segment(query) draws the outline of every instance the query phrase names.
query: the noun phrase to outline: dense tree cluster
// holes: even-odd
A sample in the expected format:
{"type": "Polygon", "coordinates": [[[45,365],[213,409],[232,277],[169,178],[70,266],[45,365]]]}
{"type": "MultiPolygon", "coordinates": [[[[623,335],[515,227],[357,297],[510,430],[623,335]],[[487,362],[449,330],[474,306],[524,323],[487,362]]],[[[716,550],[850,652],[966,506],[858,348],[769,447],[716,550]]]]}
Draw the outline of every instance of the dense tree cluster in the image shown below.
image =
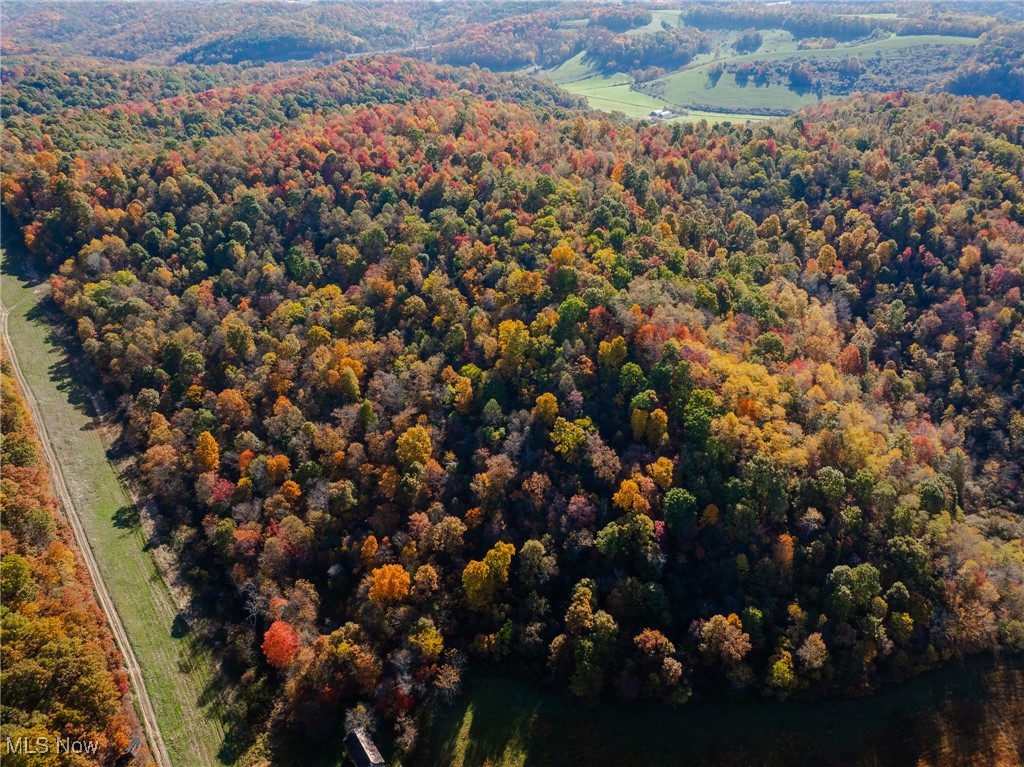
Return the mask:
{"type": "Polygon", "coordinates": [[[653,16],[650,10],[641,7],[624,5],[619,7],[611,6],[600,7],[590,15],[590,25],[601,26],[613,32],[620,33],[639,27],[646,26],[652,22],[653,16]]]}
{"type": "MultiPolygon", "coordinates": [[[[434,689],[444,699],[456,692],[468,658],[504,659],[559,678],[578,696],[683,701],[695,687],[723,685],[781,696],[855,690],[946,658],[1002,645],[1024,647],[1024,559],[1019,518],[1024,442],[1022,108],[1000,100],[900,95],[862,98],[763,126],[633,125],[551,107],[522,106],[496,88],[430,90],[438,79],[463,83],[471,74],[383,57],[332,69],[308,81],[311,91],[363,74],[429,95],[407,104],[358,103],[297,112],[287,124],[169,146],[170,133],[156,123],[150,144],[72,152],[26,131],[6,137],[2,202],[23,226],[27,246],[55,266],[54,295],[121,403],[141,477],[157,500],[184,570],[222,606],[226,659],[255,700],[270,680],[284,695],[273,716],[316,739],[334,731],[346,706],[363,699],[394,723],[401,747],[415,743],[414,706],[434,689]]],[[[214,126],[229,114],[214,95],[190,102],[214,126]]],[[[289,98],[310,98],[293,79],[289,98]]]]}
{"type": "MultiPolygon", "coordinates": [[[[943,77],[958,76],[963,67],[963,58],[970,51],[965,46],[938,45],[911,46],[902,49],[899,56],[875,56],[863,58],[859,56],[809,58],[790,56],[761,61],[745,61],[723,65],[723,72],[733,75],[737,84],[743,87],[760,87],[771,84],[790,88],[798,92],[813,92],[832,95],[847,95],[857,92],[883,92],[897,90],[924,91],[943,77]]],[[[1004,87],[991,92],[1006,92],[1010,89],[1004,87]]]]}
{"type": "Polygon", "coordinates": [[[738,35],[733,44],[735,49],[739,53],[749,53],[757,51],[761,46],[763,42],[763,37],[759,31],[752,28],[748,28],[738,35]]]}
{"type": "Polygon", "coordinates": [[[123,65],[118,67],[98,66],[95,60],[82,58],[56,60],[45,57],[5,56],[2,68],[3,91],[0,95],[3,120],[29,115],[52,115],[65,110],[96,109],[120,103],[154,101],[201,92],[212,88],[271,79],[281,79],[283,75],[280,66],[273,69],[212,66],[207,67],[123,65]]]}
{"type": "Polygon", "coordinates": [[[474,64],[498,70],[516,69],[526,66],[554,66],[578,53],[583,47],[587,30],[563,27],[563,23],[580,13],[567,6],[551,10],[538,10],[485,23],[469,24],[452,29],[444,40],[413,54],[435,61],[461,66],[474,64]]]}
{"type": "Polygon", "coordinates": [[[4,357],[0,364],[0,435],[0,513],[4,519],[0,539],[0,589],[3,595],[0,619],[3,659],[2,681],[4,689],[0,738],[16,743],[26,737],[29,749],[39,750],[39,742],[50,743],[49,753],[33,755],[5,752],[5,763],[53,766],[111,763],[123,753],[140,728],[131,706],[128,679],[104,618],[94,599],[87,571],[75,548],[71,531],[59,516],[30,414],[4,357]],[[94,754],[72,756],[57,753],[57,738],[93,741],[99,746],[94,754]]]}
{"type": "MultiPolygon", "coordinates": [[[[466,5],[457,3],[447,11],[432,10],[433,3],[380,0],[307,4],[282,1],[256,2],[252,0],[206,7],[199,13],[191,3],[180,0],[157,0],[143,4],[109,3],[89,0],[78,3],[16,3],[4,5],[3,14],[5,37],[15,42],[14,53],[60,52],[127,61],[170,64],[179,58],[184,61],[226,61],[246,54],[246,44],[274,46],[273,27],[289,30],[299,40],[322,43],[334,38],[338,46],[322,45],[314,49],[288,51],[292,56],[307,57],[318,52],[345,54],[356,39],[375,50],[411,44],[417,29],[416,19],[434,19],[447,13],[464,17],[466,5]]],[[[272,52],[258,49],[257,54],[272,52]]]]}
{"type": "MultiPolygon", "coordinates": [[[[485,24],[460,26],[450,33],[450,39],[413,53],[435,61],[458,65],[475,64],[501,70],[532,66],[552,67],[582,51],[600,68],[614,71],[646,68],[651,66],[680,67],[689,63],[695,55],[711,50],[708,38],[694,27],[668,26],[654,32],[638,31],[622,33],[635,18],[628,14],[622,23],[600,23],[602,11],[594,11],[587,26],[574,26],[571,21],[588,11],[575,6],[557,6],[554,10],[538,11],[485,24]]],[[[645,19],[636,17],[635,22],[650,23],[650,11],[645,19]]]]}
{"type": "MultiPolygon", "coordinates": [[[[519,75],[496,76],[488,72],[473,72],[387,56],[375,56],[343,61],[330,67],[265,83],[225,86],[151,102],[147,100],[112,104],[95,109],[64,108],[40,114],[13,111],[5,123],[5,140],[15,139],[20,146],[49,145],[71,152],[103,147],[113,148],[160,138],[175,142],[184,138],[199,141],[211,137],[278,126],[300,115],[335,112],[346,105],[388,103],[399,104],[463,92],[487,98],[502,98],[543,105],[576,106],[584,102],[540,80],[519,75]]],[[[175,73],[176,68],[153,71],[150,88],[161,88],[165,73],[175,73]]]]}
{"type": "Polygon", "coordinates": [[[365,51],[369,48],[365,41],[342,28],[337,29],[290,20],[269,19],[253,22],[238,30],[231,30],[199,45],[190,48],[179,56],[179,60],[186,63],[235,63],[247,61],[288,61],[294,59],[311,59],[323,56],[335,58],[341,55],[365,51]]]}
{"type": "Polygon", "coordinates": [[[983,35],[972,55],[956,71],[947,86],[950,92],[962,95],[984,96],[998,93],[1009,99],[1024,100],[1024,24],[1001,26],[983,35]]]}
{"type": "Polygon", "coordinates": [[[693,27],[678,26],[652,33],[623,34],[599,33],[592,35],[586,43],[587,55],[597,60],[602,67],[613,70],[639,69],[654,65],[675,68],[686,66],[698,53],[707,53],[710,49],[710,42],[707,36],[693,27]]]}
{"type": "MultiPolygon", "coordinates": [[[[156,501],[158,527],[202,601],[216,606],[225,670],[238,681],[237,718],[307,743],[328,740],[344,722],[384,719],[404,752],[415,747],[418,706],[432,698],[451,701],[469,668],[502,663],[561,684],[579,698],[683,702],[695,691],[722,689],[784,697],[860,692],[945,659],[997,648],[1024,650],[1024,330],[1024,107],[984,94],[1019,90],[1020,37],[996,24],[997,3],[974,16],[935,3],[848,5],[843,16],[815,6],[697,5],[654,32],[650,9],[561,3],[234,3],[196,13],[174,0],[142,4],[6,4],[4,80],[1,200],[50,277],[55,299],[116,398],[138,479],[156,501]],[[534,77],[481,71],[553,65],[586,51],[585,62],[650,79],[709,51],[714,29],[738,30],[737,50],[755,51],[779,27],[817,48],[888,33],[987,34],[959,73],[924,56],[868,62],[855,57],[718,65],[714,76],[835,92],[925,84],[941,74],[960,95],[867,95],[762,125],[637,124],[580,110],[583,102],[534,77]],[[375,54],[315,69],[303,60],[396,47],[417,58],[375,54]]],[[[4,736],[13,728],[64,728],[38,654],[49,631],[94,692],[74,725],[123,748],[125,680],[92,602],[66,536],[56,521],[24,409],[3,379],[4,736]],[[8,701],[9,674],[29,674],[36,699],[8,701]]]]}

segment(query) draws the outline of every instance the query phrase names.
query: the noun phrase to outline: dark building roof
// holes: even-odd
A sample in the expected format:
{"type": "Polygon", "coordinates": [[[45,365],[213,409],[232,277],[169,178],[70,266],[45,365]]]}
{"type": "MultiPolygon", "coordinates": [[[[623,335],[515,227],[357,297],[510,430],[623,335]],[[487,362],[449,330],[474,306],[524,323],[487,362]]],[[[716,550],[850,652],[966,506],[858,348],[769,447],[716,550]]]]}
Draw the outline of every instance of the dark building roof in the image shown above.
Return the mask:
{"type": "Polygon", "coordinates": [[[357,767],[384,767],[385,761],[365,729],[359,728],[347,734],[344,743],[348,756],[357,767]]]}

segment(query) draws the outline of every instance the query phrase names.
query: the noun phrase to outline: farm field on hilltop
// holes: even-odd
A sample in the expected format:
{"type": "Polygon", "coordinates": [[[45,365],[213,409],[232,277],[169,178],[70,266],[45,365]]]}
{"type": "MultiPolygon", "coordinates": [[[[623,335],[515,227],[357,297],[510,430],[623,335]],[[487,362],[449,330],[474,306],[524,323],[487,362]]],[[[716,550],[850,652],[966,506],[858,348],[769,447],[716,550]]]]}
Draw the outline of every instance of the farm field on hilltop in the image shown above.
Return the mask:
{"type": "MultiPolygon", "coordinates": [[[[728,69],[731,65],[771,63],[796,57],[811,63],[857,57],[870,69],[906,56],[910,50],[925,46],[941,46],[953,50],[962,50],[962,57],[969,55],[970,48],[978,44],[977,38],[928,35],[893,37],[861,44],[820,50],[797,50],[795,44],[785,39],[786,33],[766,37],[764,49],[754,53],[730,55],[681,70],[639,87],[645,92],[670,104],[681,106],[693,104],[730,110],[759,109],[794,110],[840,95],[808,89],[797,89],[778,83],[756,84],[752,78],[744,85],[739,82],[736,74],[728,69]],[[720,64],[727,69],[717,80],[712,77],[713,67],[720,64]]],[[[891,86],[899,87],[899,80],[893,78],[891,86]]]]}
{"type": "MultiPolygon", "coordinates": [[[[750,53],[736,53],[736,33],[724,30],[709,30],[710,50],[697,54],[689,65],[639,85],[628,72],[604,70],[591,54],[583,50],[557,65],[544,70],[539,74],[571,93],[585,97],[592,108],[610,112],[620,111],[632,118],[646,117],[652,110],[668,109],[681,114],[681,119],[764,119],[767,115],[784,113],[845,95],[826,85],[797,87],[778,76],[761,80],[742,76],[736,69],[777,65],[786,68],[795,60],[809,67],[835,67],[840,62],[856,60],[886,88],[905,88],[904,73],[914,66],[917,77],[931,65],[920,61],[904,66],[904,60],[915,60],[924,54],[943,57],[950,62],[966,57],[979,39],[965,36],[921,35],[896,36],[832,48],[801,50],[792,34],[784,30],[763,30],[761,47],[750,53]]],[[[650,25],[632,30],[628,34],[659,31],[667,12],[656,12],[650,25]]]]}

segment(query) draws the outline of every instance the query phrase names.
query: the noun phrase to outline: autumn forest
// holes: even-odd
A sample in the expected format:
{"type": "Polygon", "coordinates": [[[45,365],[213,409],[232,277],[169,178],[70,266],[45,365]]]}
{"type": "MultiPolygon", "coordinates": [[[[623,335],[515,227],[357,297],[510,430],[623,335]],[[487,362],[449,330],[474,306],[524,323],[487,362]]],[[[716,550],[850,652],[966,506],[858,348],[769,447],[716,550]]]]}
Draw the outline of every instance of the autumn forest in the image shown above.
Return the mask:
{"type": "MultiPolygon", "coordinates": [[[[988,91],[966,94],[964,70],[942,88],[855,94],[770,120],[640,120],[604,113],[531,72],[473,57],[473,29],[513,27],[531,65],[568,58],[583,44],[611,59],[623,34],[651,16],[601,11],[569,38],[555,33],[569,6],[458,2],[432,14],[425,4],[300,4],[282,26],[272,2],[240,32],[230,3],[205,6],[180,26],[149,27],[180,4],[105,5],[89,18],[79,6],[4,4],[2,224],[20,239],[26,270],[48,280],[54,327],[103,387],[126,477],[202,625],[240,764],[302,764],[304,750],[337,751],[338,731],[373,731],[390,764],[421,764],[426,712],[452,705],[481,674],[516,674],[594,707],[647,702],[684,711],[704,698],[796,700],[859,697],[971,655],[1024,652],[1024,104],[988,91]],[[290,37],[285,62],[248,60],[267,31],[290,37]],[[130,55],[113,57],[95,25],[115,25],[130,55]]],[[[80,577],[24,407],[8,370],[3,377],[3,736],[71,727],[103,733],[102,763],[112,765],[140,730],[108,631],[80,577]],[[45,687],[54,648],[90,670],[89,690],[45,687]]],[[[734,18],[702,5],[637,59],[637,67],[683,65],[702,52],[705,28],[735,29],[734,18]]],[[[931,34],[996,34],[1001,11],[991,2],[957,23],[937,3],[931,34]]],[[[797,18],[816,32],[821,10],[797,18]]],[[[841,41],[872,32],[844,26],[841,41]]]]}

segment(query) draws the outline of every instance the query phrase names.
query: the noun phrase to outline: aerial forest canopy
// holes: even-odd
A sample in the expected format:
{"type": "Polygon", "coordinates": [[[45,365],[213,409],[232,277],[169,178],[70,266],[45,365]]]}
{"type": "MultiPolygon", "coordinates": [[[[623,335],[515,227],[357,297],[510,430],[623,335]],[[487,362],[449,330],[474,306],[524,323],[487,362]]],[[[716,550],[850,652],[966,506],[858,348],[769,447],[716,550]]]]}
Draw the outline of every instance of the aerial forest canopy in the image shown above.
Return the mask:
{"type": "MultiPolygon", "coordinates": [[[[1024,649],[1024,183],[1024,104],[944,93],[859,95],[765,123],[641,123],[584,109],[581,101],[542,81],[388,55],[354,58],[271,82],[235,80],[225,65],[266,24],[257,20],[237,39],[181,48],[182,70],[155,64],[123,79],[90,80],[36,113],[18,83],[46,72],[24,67],[5,90],[2,198],[84,351],[114,395],[137,474],[153,498],[178,565],[204,603],[216,605],[222,661],[237,683],[237,717],[274,728],[275,762],[295,761],[289,743],[329,740],[353,710],[387,721],[400,751],[416,745],[415,713],[425,701],[451,699],[471,670],[490,664],[557,681],[579,699],[684,703],[695,693],[717,691],[778,697],[856,694],[971,652],[1024,649]]],[[[648,19],[610,13],[583,30],[611,50],[615,35],[648,19]]],[[[686,26],[662,35],[686,59],[702,46],[686,26]]],[[[980,50],[971,64],[994,71],[980,50]]]]}

